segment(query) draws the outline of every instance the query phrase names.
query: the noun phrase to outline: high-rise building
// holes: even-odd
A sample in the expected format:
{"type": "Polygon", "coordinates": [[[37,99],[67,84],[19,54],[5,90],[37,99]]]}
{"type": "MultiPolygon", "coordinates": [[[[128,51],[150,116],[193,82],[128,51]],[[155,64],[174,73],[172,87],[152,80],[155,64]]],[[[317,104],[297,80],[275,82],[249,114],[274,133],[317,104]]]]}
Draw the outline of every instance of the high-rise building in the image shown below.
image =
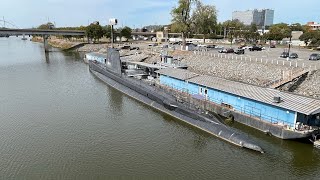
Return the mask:
{"type": "Polygon", "coordinates": [[[263,9],[259,10],[257,9],[253,9],[255,10],[239,11],[234,11],[232,14],[232,20],[237,19],[242,22],[246,25],[250,25],[253,23],[262,28],[266,26],[269,26],[273,24],[274,16],[274,10],[268,9],[263,9]]]}

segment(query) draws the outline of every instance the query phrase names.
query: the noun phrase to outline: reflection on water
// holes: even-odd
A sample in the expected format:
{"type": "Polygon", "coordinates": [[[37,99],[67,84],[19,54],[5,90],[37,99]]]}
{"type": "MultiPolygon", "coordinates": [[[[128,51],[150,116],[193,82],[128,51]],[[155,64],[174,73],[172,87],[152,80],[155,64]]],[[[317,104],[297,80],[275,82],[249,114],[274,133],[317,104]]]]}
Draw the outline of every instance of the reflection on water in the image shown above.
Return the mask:
{"type": "Polygon", "coordinates": [[[54,49],[48,53],[44,53],[42,43],[34,43],[11,37],[7,39],[0,38],[0,83],[0,179],[116,179],[120,178],[154,179],[160,177],[166,179],[320,179],[319,170],[320,151],[305,143],[293,141],[284,141],[264,134],[258,131],[236,123],[232,125],[260,144],[265,151],[265,155],[246,150],[230,144],[143,104],[113,89],[94,77],[88,70],[87,65],[83,63],[82,56],[77,53],[65,52],[54,49]]]}
{"type": "Polygon", "coordinates": [[[207,137],[205,137],[201,135],[195,135],[194,140],[194,148],[200,150],[202,150],[206,148],[207,144],[207,137]]]}
{"type": "Polygon", "coordinates": [[[47,63],[49,64],[50,62],[50,58],[49,60],[50,56],[49,52],[45,52],[45,56],[46,62],[47,63]]]}

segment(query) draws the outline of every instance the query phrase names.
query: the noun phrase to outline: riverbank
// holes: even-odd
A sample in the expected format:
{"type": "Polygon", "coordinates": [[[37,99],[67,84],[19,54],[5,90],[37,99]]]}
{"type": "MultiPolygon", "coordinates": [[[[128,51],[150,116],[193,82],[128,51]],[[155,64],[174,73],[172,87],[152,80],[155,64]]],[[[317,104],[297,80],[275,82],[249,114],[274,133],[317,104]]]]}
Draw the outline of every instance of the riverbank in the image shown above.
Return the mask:
{"type": "MultiPolygon", "coordinates": [[[[161,52],[165,51],[169,54],[179,59],[183,63],[189,66],[190,70],[199,74],[204,74],[242,82],[260,86],[264,86],[276,80],[283,78],[284,72],[299,72],[303,70],[303,67],[280,66],[277,64],[264,63],[245,61],[238,61],[236,62],[229,59],[196,55],[192,52],[181,51],[170,49],[164,49],[159,46],[157,47],[152,47],[148,46],[148,42],[138,42],[136,43],[127,43],[132,47],[138,47],[140,50],[121,50],[120,53],[123,60],[130,61],[143,61],[147,63],[154,63],[160,60],[159,56],[161,52]]],[[[81,47],[76,47],[83,42],[70,41],[62,39],[52,38],[49,40],[49,44],[54,47],[64,49],[64,50],[71,49],[81,52],[96,52],[105,53],[110,46],[110,43],[105,42],[98,44],[85,44],[81,47]]],[[[320,86],[319,70],[312,73],[292,91],[295,93],[316,98],[320,98],[318,90],[320,86]]],[[[37,42],[43,42],[43,37],[36,37],[31,40],[37,42]]],[[[118,43],[113,46],[118,47],[124,44],[118,44],[118,43]]],[[[304,53],[309,55],[309,52],[304,53]]]]}
{"type": "MultiPolygon", "coordinates": [[[[67,50],[80,45],[81,44],[85,43],[84,42],[76,41],[71,41],[64,39],[60,39],[52,37],[48,39],[48,44],[53,47],[62,49],[63,50],[67,50]]],[[[43,43],[43,39],[42,37],[34,36],[36,37],[32,37],[31,41],[36,42],[43,43]]]]}

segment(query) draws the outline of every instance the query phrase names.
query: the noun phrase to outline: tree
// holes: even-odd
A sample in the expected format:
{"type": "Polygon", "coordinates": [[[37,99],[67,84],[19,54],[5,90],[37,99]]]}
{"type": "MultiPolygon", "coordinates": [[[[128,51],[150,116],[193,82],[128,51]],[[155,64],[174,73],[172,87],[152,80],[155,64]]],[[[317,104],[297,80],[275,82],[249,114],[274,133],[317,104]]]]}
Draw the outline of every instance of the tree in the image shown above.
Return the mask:
{"type": "Polygon", "coordinates": [[[197,4],[196,8],[192,15],[192,19],[195,28],[198,33],[202,33],[204,42],[202,43],[205,43],[205,40],[206,36],[212,32],[217,24],[217,12],[215,6],[209,5],[205,5],[201,2],[199,1],[195,4],[197,4]]]}
{"type": "Polygon", "coordinates": [[[291,37],[291,32],[292,32],[288,24],[282,23],[278,23],[280,24],[275,24],[271,26],[270,25],[269,32],[267,33],[263,36],[264,38],[265,39],[270,41],[270,46],[271,44],[271,40],[281,41],[282,40],[285,38],[291,37]]]}
{"type": "Polygon", "coordinates": [[[48,22],[48,23],[40,25],[37,29],[53,29],[54,28],[54,24],[50,22],[48,22]]]}
{"type": "Polygon", "coordinates": [[[172,21],[173,25],[171,28],[173,28],[173,31],[177,32],[181,32],[182,37],[182,41],[183,47],[185,50],[186,43],[186,39],[185,35],[189,32],[190,32],[190,28],[192,21],[191,17],[191,13],[192,5],[198,0],[179,0],[178,2],[178,6],[173,8],[172,12],[171,13],[172,17],[172,21]]]}
{"type": "Polygon", "coordinates": [[[310,41],[311,41],[314,36],[314,33],[312,32],[307,32],[303,33],[299,38],[302,42],[303,40],[306,46],[307,46],[310,41]]]}
{"type": "Polygon", "coordinates": [[[104,32],[104,36],[108,38],[111,38],[111,26],[109,25],[107,25],[103,27],[104,32]]]}
{"type": "Polygon", "coordinates": [[[270,26],[269,30],[271,34],[274,34],[280,36],[276,39],[283,40],[281,39],[285,38],[291,37],[291,30],[289,26],[287,25],[289,24],[283,23],[278,23],[280,24],[275,24],[271,26],[270,26]]]}
{"type": "Polygon", "coordinates": [[[132,31],[130,27],[125,26],[121,31],[120,33],[122,37],[126,37],[124,38],[129,39],[131,38],[131,35],[132,31]]]}
{"type": "Polygon", "coordinates": [[[293,23],[292,25],[291,23],[292,31],[303,31],[304,33],[305,30],[303,26],[299,23],[293,23]]]}
{"type": "Polygon", "coordinates": [[[257,25],[254,23],[252,23],[249,28],[249,32],[254,33],[256,33],[258,30],[257,25]]]}
{"type": "Polygon", "coordinates": [[[241,34],[240,32],[244,29],[245,29],[245,27],[244,23],[243,23],[237,19],[233,19],[235,20],[228,20],[222,23],[222,25],[225,31],[227,31],[227,34],[229,41],[233,41],[234,38],[239,38],[241,34]]]}
{"type": "Polygon", "coordinates": [[[309,46],[319,46],[320,44],[320,31],[313,31],[309,32],[306,32],[299,37],[299,38],[301,41],[305,41],[304,42],[306,45],[306,47],[309,43],[309,46]]]}
{"type": "Polygon", "coordinates": [[[97,39],[99,42],[100,37],[101,39],[105,33],[102,27],[97,23],[93,23],[91,24],[90,25],[86,27],[86,35],[89,39],[94,40],[95,43],[97,39]]]}
{"type": "Polygon", "coordinates": [[[227,29],[229,29],[231,27],[235,29],[241,30],[239,29],[244,29],[245,27],[244,23],[243,23],[237,19],[232,19],[234,20],[228,20],[224,22],[223,23],[223,27],[227,29]]]}

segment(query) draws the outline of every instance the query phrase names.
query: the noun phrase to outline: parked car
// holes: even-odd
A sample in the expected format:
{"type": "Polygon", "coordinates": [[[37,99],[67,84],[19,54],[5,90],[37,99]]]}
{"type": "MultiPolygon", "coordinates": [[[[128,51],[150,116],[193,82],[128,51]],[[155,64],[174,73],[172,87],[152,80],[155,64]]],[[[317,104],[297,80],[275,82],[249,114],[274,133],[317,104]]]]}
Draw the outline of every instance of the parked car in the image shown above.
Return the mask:
{"type": "Polygon", "coordinates": [[[129,45],[125,45],[120,48],[122,49],[131,49],[131,46],[129,45]]]}
{"type": "Polygon", "coordinates": [[[218,51],[220,53],[234,53],[234,50],[231,48],[227,49],[223,49],[218,51]]]}
{"type": "Polygon", "coordinates": [[[258,46],[252,46],[252,47],[248,49],[251,51],[262,51],[262,48],[258,46]]]}
{"type": "Polygon", "coordinates": [[[163,45],[162,48],[168,48],[170,46],[166,44],[167,45],[163,45]]]}
{"type": "Polygon", "coordinates": [[[281,58],[285,58],[289,57],[289,53],[287,52],[282,52],[280,56],[281,58]]]}
{"type": "Polygon", "coordinates": [[[207,45],[208,50],[209,49],[213,49],[216,48],[216,45],[207,45]]]}
{"type": "MultiPolygon", "coordinates": [[[[207,48],[207,45],[203,44],[198,44],[198,47],[201,48],[207,48]]],[[[191,41],[190,43],[192,43],[191,41]]]]}
{"type": "Polygon", "coordinates": [[[176,42],[170,42],[170,44],[175,45],[179,45],[179,41],[174,41],[176,42]]]}
{"type": "Polygon", "coordinates": [[[270,47],[271,48],[276,48],[275,44],[271,44],[270,47]]]}
{"type": "Polygon", "coordinates": [[[309,60],[314,60],[312,61],[320,60],[320,54],[317,54],[315,53],[310,55],[309,60]]]}
{"type": "Polygon", "coordinates": [[[141,48],[137,47],[131,47],[130,50],[139,50],[141,48]]]}
{"type": "Polygon", "coordinates": [[[245,49],[244,50],[252,48],[252,46],[241,46],[241,49],[245,49]]]}
{"type": "Polygon", "coordinates": [[[233,52],[236,54],[244,54],[245,53],[244,49],[239,49],[241,48],[237,49],[233,52]]]}
{"type": "Polygon", "coordinates": [[[266,48],[262,46],[257,46],[259,47],[263,50],[267,49],[266,48]]]}
{"type": "Polygon", "coordinates": [[[298,58],[298,54],[296,53],[291,53],[289,57],[291,59],[297,59],[298,58]]]}
{"type": "Polygon", "coordinates": [[[224,49],[224,46],[220,46],[219,45],[215,46],[215,49],[224,49]]]}
{"type": "Polygon", "coordinates": [[[158,46],[158,43],[152,43],[147,46],[158,46]]]}

